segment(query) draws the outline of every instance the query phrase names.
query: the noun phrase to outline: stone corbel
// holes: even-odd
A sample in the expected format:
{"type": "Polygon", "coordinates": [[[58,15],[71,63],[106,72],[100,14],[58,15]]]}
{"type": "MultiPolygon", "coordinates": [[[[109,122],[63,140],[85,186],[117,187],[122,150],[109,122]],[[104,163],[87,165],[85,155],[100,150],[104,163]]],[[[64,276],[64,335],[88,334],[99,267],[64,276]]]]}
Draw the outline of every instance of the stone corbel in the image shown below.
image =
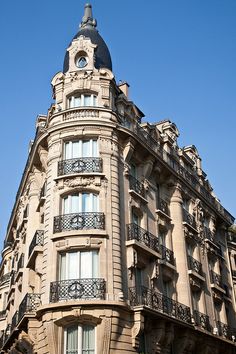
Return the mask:
{"type": "Polygon", "coordinates": [[[133,348],[139,348],[140,336],[144,329],[144,317],[141,312],[142,311],[136,311],[138,312],[134,312],[134,323],[132,329],[132,344],[133,348]]]}
{"type": "Polygon", "coordinates": [[[42,164],[42,168],[44,172],[47,170],[47,159],[48,153],[46,149],[45,149],[41,146],[39,146],[38,151],[39,156],[41,164],[42,164]]]}
{"type": "Polygon", "coordinates": [[[129,163],[132,155],[134,151],[135,145],[134,141],[131,139],[130,138],[126,145],[123,151],[123,157],[125,162],[128,163],[129,163]]]}
{"type": "Polygon", "coordinates": [[[149,160],[148,158],[146,162],[145,160],[145,164],[143,166],[143,175],[145,179],[148,179],[150,176],[153,169],[154,161],[154,159],[153,158],[149,158],[149,160]]]}

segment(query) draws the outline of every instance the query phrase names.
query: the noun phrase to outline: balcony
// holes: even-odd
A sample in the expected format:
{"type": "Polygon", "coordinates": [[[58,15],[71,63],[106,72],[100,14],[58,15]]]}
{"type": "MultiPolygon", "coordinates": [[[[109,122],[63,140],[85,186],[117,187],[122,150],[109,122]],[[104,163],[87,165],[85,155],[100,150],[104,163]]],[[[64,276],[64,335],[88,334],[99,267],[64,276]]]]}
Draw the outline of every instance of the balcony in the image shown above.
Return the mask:
{"type": "Polygon", "coordinates": [[[233,340],[235,338],[236,334],[236,329],[233,329],[231,328],[227,325],[226,324],[219,321],[217,321],[217,327],[219,336],[225,337],[226,338],[230,340],[233,340]]]}
{"type": "Polygon", "coordinates": [[[210,273],[210,278],[211,284],[214,284],[212,285],[222,288],[220,289],[224,289],[224,285],[223,284],[221,275],[211,270],[210,273]]]}
{"type": "Polygon", "coordinates": [[[6,317],[6,309],[1,311],[0,312],[0,320],[7,318],[6,317]]]}
{"type": "Polygon", "coordinates": [[[102,159],[97,157],[82,157],[84,158],[79,158],[69,159],[58,162],[58,176],[59,176],[78,173],[101,173],[102,171],[102,159]]]}
{"type": "Polygon", "coordinates": [[[183,222],[187,224],[189,227],[190,225],[195,231],[197,228],[196,222],[194,216],[189,213],[188,211],[183,208],[183,222]]]}
{"type": "Polygon", "coordinates": [[[132,224],[127,225],[128,233],[128,238],[127,236],[128,241],[134,240],[149,248],[154,251],[159,253],[160,252],[160,248],[159,241],[158,237],[152,234],[146,230],[142,228],[136,224],[134,223],[130,223],[132,224]]]}
{"type": "Polygon", "coordinates": [[[169,217],[170,215],[168,204],[166,201],[160,198],[159,197],[158,206],[158,210],[165,215],[169,217]]]}
{"type": "Polygon", "coordinates": [[[10,271],[9,273],[7,273],[3,275],[2,276],[0,279],[0,286],[1,286],[9,282],[10,281],[11,273],[10,271]]]}
{"type": "Polygon", "coordinates": [[[17,266],[17,273],[18,273],[20,269],[24,267],[24,254],[22,253],[18,261],[17,266]]]}
{"type": "Polygon", "coordinates": [[[169,316],[188,323],[191,324],[191,315],[189,307],[171,299],[167,297],[153,289],[149,289],[146,287],[142,286],[138,288],[135,287],[129,288],[129,295],[130,305],[133,307],[142,305],[169,316]]]}
{"type": "Polygon", "coordinates": [[[161,252],[162,258],[165,262],[167,262],[172,265],[175,266],[175,263],[174,252],[163,245],[160,245],[161,252]]]}
{"type": "Polygon", "coordinates": [[[41,294],[29,293],[27,293],[23,299],[19,306],[18,317],[18,324],[22,319],[23,317],[29,315],[34,314],[37,309],[41,304],[41,294]]]}
{"type": "Polygon", "coordinates": [[[43,246],[44,242],[44,231],[42,230],[36,230],[36,231],[32,240],[30,244],[28,253],[28,257],[30,257],[32,253],[35,248],[35,247],[39,246],[43,246]]]}
{"type": "Polygon", "coordinates": [[[131,175],[129,175],[130,190],[133,191],[139,195],[143,198],[145,198],[145,191],[144,184],[131,175]]]}
{"type": "Polygon", "coordinates": [[[189,254],[188,256],[188,268],[189,270],[194,272],[201,276],[203,275],[202,268],[202,264],[191,256],[189,254]]]}
{"type": "Polygon", "coordinates": [[[105,230],[105,217],[104,213],[94,212],[80,212],[82,213],[78,213],[66,214],[54,217],[54,233],[63,232],[63,231],[80,230],[101,229],[105,230]]]}
{"type": "Polygon", "coordinates": [[[50,287],[50,302],[53,303],[61,301],[76,300],[80,299],[81,300],[104,300],[105,296],[106,287],[105,280],[101,278],[91,278],[87,279],[83,278],[85,279],[81,279],[63,280],[59,281],[51,282],[50,287]]]}
{"type": "Polygon", "coordinates": [[[200,327],[200,328],[208,331],[211,332],[211,327],[209,319],[209,316],[200,312],[196,310],[194,310],[194,318],[196,326],[200,327]]]}

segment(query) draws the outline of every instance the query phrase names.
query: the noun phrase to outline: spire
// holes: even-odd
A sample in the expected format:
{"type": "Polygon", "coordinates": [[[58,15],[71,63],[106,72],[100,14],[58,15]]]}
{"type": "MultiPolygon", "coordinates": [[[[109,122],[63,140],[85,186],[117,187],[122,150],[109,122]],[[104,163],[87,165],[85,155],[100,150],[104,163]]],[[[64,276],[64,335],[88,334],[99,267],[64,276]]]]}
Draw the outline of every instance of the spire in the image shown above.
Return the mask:
{"type": "Polygon", "coordinates": [[[80,25],[80,28],[87,28],[91,29],[96,28],[97,24],[97,22],[94,18],[93,20],[92,9],[92,8],[91,4],[87,4],[89,3],[85,4],[85,8],[84,15],[82,19],[82,21],[80,25]]]}

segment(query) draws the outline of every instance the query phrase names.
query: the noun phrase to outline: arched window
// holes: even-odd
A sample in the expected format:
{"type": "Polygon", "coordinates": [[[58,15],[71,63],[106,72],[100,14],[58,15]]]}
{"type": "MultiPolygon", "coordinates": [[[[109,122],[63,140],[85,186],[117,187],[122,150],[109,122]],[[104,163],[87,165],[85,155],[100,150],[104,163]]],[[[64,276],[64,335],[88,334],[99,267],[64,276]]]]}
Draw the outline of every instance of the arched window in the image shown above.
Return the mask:
{"type": "Polygon", "coordinates": [[[94,94],[79,94],[71,96],[68,99],[68,106],[69,108],[80,107],[90,107],[97,106],[97,96],[94,94]]]}
{"type": "Polygon", "coordinates": [[[64,354],[95,354],[95,327],[91,325],[75,325],[69,327],[65,329],[64,342],[64,354]]]}

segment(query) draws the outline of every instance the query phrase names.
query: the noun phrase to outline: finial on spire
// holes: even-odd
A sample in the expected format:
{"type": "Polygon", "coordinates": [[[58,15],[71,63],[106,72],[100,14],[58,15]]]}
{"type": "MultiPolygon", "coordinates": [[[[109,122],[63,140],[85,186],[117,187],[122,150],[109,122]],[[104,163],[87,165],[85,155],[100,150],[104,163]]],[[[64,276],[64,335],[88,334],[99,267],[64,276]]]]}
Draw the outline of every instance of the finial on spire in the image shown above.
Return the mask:
{"type": "Polygon", "coordinates": [[[97,22],[94,18],[93,20],[92,9],[92,8],[91,4],[87,3],[86,5],[85,3],[85,8],[84,15],[82,19],[82,21],[80,25],[80,28],[96,28],[97,24],[97,22]]]}

